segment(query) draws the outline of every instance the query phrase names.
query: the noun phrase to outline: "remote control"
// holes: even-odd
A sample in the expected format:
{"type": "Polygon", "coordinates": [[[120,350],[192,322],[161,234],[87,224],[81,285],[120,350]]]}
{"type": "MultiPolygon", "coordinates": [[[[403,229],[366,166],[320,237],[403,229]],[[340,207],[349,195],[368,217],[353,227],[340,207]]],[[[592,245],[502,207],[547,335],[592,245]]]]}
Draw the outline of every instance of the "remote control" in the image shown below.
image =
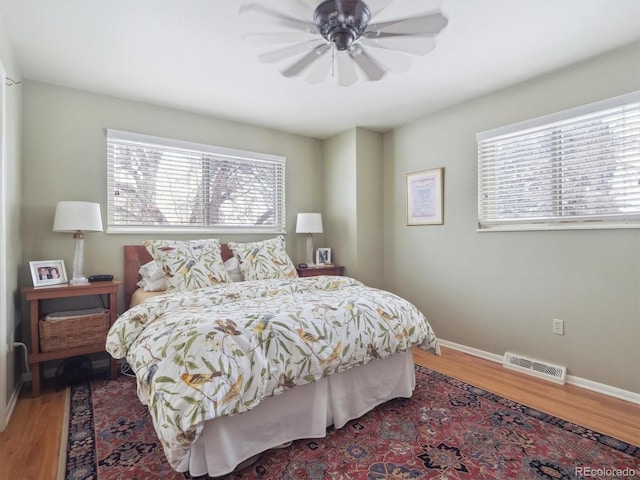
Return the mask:
{"type": "Polygon", "coordinates": [[[113,275],[107,274],[99,274],[97,275],[93,275],[88,278],[89,282],[113,281],[113,275]]]}

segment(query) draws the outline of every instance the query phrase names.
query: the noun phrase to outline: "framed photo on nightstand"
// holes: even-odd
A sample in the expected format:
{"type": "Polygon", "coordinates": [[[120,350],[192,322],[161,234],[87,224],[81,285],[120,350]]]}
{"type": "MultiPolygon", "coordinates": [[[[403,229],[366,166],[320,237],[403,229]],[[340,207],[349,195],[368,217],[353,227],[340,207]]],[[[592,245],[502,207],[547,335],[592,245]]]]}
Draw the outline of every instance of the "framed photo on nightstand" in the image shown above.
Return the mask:
{"type": "Polygon", "coordinates": [[[66,284],[68,281],[65,266],[63,260],[47,260],[43,261],[29,261],[30,269],[34,287],[47,286],[61,284],[66,284]]]}
{"type": "Polygon", "coordinates": [[[329,248],[317,248],[316,251],[316,265],[318,265],[331,264],[331,249],[329,248]]]}

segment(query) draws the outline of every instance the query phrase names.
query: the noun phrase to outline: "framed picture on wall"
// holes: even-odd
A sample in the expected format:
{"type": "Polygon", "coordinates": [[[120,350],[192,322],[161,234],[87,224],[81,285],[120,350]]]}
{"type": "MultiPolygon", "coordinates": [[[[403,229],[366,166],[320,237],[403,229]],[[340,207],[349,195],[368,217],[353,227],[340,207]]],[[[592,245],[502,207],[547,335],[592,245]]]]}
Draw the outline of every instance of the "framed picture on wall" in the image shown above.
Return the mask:
{"type": "Polygon", "coordinates": [[[317,248],[316,251],[316,264],[319,265],[327,264],[331,264],[331,249],[329,248],[317,248]]]}
{"type": "Polygon", "coordinates": [[[46,260],[42,261],[29,261],[30,269],[34,287],[47,286],[61,284],[66,284],[68,280],[64,262],[63,260],[46,260]]]}
{"type": "Polygon", "coordinates": [[[406,178],[407,182],[407,225],[411,226],[416,225],[442,225],[444,222],[443,211],[443,186],[444,168],[437,168],[429,170],[407,174],[406,178]]]}

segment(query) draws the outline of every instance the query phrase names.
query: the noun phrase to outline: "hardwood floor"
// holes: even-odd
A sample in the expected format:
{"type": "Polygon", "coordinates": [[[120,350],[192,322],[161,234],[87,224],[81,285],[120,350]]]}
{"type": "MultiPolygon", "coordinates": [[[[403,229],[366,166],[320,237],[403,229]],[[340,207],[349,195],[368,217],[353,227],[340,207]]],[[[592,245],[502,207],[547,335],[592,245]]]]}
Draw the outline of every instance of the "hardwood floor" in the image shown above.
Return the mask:
{"type": "Polygon", "coordinates": [[[631,403],[571,385],[560,385],[507,369],[500,364],[469,355],[461,352],[443,347],[441,357],[432,355],[414,348],[414,363],[442,373],[557,417],[617,438],[626,442],[640,446],[640,405],[631,403]]]}
{"type": "MultiPolygon", "coordinates": [[[[446,348],[442,348],[442,356],[438,357],[419,350],[414,350],[414,362],[420,365],[432,369],[545,412],[636,445],[640,445],[640,406],[569,385],[559,385],[505,369],[501,365],[446,348]]],[[[7,429],[0,434],[0,479],[23,480],[56,480],[63,420],[65,409],[65,393],[45,387],[40,397],[33,399],[27,391],[19,399],[7,429]]]]}
{"type": "Polygon", "coordinates": [[[8,425],[4,432],[0,433],[0,479],[23,480],[56,480],[63,422],[66,411],[65,404],[66,390],[55,392],[53,388],[47,388],[39,398],[32,398],[30,390],[22,394],[17,403],[8,425]]]}

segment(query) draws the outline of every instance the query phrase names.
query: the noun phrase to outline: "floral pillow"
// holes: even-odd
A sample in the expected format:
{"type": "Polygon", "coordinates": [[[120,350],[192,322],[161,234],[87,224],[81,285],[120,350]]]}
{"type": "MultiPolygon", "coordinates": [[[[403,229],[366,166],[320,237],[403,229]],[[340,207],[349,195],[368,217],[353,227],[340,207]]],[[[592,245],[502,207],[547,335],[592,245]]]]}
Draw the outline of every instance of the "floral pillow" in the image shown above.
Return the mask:
{"type": "Polygon", "coordinates": [[[283,236],[279,236],[273,239],[263,241],[248,243],[241,243],[229,242],[228,245],[240,263],[240,268],[245,280],[279,279],[294,278],[298,276],[295,266],[285,251],[286,242],[283,236]]]}
{"type": "Polygon", "coordinates": [[[192,290],[232,281],[231,280],[222,260],[219,239],[204,239],[206,240],[184,241],[160,240],[145,241],[145,246],[164,273],[168,283],[168,290],[174,291],[192,290]]]}

